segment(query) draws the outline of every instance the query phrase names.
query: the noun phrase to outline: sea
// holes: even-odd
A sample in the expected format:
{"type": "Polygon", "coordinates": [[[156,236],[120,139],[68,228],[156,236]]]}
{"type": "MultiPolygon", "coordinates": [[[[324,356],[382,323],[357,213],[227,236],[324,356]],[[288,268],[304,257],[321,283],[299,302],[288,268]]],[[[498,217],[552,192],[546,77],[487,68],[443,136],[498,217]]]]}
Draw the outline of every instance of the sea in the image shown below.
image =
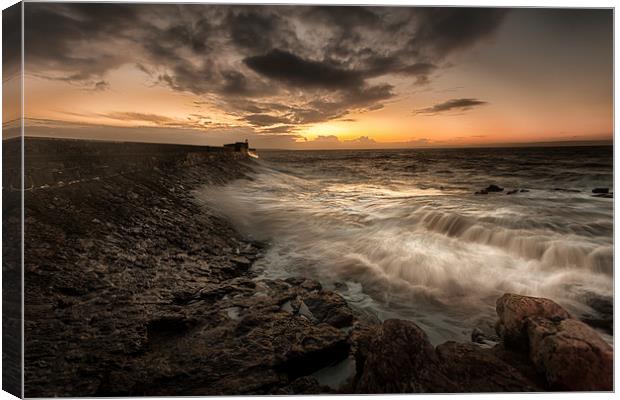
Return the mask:
{"type": "Polygon", "coordinates": [[[609,301],[613,295],[613,198],[595,196],[593,188],[607,188],[613,193],[613,146],[576,147],[297,151],[259,151],[260,159],[252,163],[254,171],[250,177],[224,187],[203,189],[199,196],[219,213],[230,220],[241,233],[254,240],[268,243],[264,255],[253,267],[261,278],[281,278],[300,275],[319,280],[325,288],[338,292],[359,312],[379,319],[398,318],[412,320],[426,331],[433,343],[469,340],[473,328],[492,326],[497,319],[495,302],[504,292],[552,298],[577,317],[596,315],[591,299],[609,301]],[[491,185],[501,187],[504,191],[475,194],[491,185]]]}

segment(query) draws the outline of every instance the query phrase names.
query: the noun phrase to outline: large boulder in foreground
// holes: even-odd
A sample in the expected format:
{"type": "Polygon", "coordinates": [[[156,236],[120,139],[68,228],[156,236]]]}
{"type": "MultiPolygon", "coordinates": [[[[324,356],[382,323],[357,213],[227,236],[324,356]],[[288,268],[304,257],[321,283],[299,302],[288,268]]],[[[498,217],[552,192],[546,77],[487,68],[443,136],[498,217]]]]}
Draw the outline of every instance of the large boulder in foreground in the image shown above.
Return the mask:
{"type": "Polygon", "coordinates": [[[483,348],[472,343],[446,342],[434,348],[425,333],[413,322],[400,320],[387,320],[382,323],[353,329],[352,340],[355,344],[356,370],[354,389],[355,393],[485,392],[534,391],[538,392],[552,390],[575,391],[608,391],[613,389],[613,351],[597,332],[587,325],[571,317],[568,312],[552,300],[511,294],[506,294],[497,301],[498,331],[502,339],[494,348],[483,348]]]}
{"type": "Polygon", "coordinates": [[[601,337],[597,332],[584,323],[575,319],[567,319],[557,322],[540,319],[533,319],[529,324],[527,329],[530,346],[530,357],[539,370],[543,372],[551,388],[556,390],[577,391],[590,390],[594,391],[613,390],[613,350],[601,337]]]}
{"type": "Polygon", "coordinates": [[[506,357],[499,351],[494,348],[484,348],[472,343],[459,343],[450,341],[439,345],[436,349],[444,372],[449,376],[453,377],[458,392],[538,392],[546,390],[545,384],[532,373],[531,364],[514,362],[514,357],[506,357]]]}
{"type": "MultiPolygon", "coordinates": [[[[523,371],[522,366],[507,360],[498,352],[469,343],[446,342],[434,348],[425,333],[413,322],[401,320],[387,320],[372,329],[366,329],[357,340],[357,374],[355,388],[355,393],[417,393],[432,392],[447,393],[480,392],[542,391],[547,388],[523,371]]],[[[535,370],[529,360],[524,369],[535,370]]]]}
{"type": "Polygon", "coordinates": [[[511,294],[506,294],[497,300],[497,311],[499,318],[498,330],[506,346],[514,346],[521,350],[526,345],[531,360],[546,380],[551,389],[571,391],[608,391],[613,389],[613,350],[594,329],[570,316],[568,312],[552,300],[511,294]]]}
{"type": "Polygon", "coordinates": [[[392,319],[385,321],[374,329],[367,331],[366,337],[359,339],[367,342],[363,346],[359,346],[361,350],[356,354],[358,375],[356,385],[356,392],[365,394],[376,393],[413,393],[436,392],[456,392],[457,388],[453,383],[451,378],[444,374],[435,350],[424,331],[412,322],[392,319]]]}
{"type": "Polygon", "coordinates": [[[499,319],[497,326],[497,332],[502,338],[506,344],[515,347],[527,348],[527,338],[524,334],[525,327],[530,319],[537,317],[554,321],[570,318],[569,313],[556,303],[549,299],[517,295],[515,294],[505,294],[496,301],[496,309],[499,319]]]}

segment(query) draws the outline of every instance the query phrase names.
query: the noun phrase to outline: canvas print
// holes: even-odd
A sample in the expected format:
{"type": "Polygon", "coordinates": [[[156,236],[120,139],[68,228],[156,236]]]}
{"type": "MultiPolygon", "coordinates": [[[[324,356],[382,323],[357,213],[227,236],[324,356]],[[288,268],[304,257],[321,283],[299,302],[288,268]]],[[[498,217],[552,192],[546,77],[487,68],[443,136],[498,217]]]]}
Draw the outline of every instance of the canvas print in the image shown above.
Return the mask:
{"type": "Polygon", "coordinates": [[[350,6],[56,2],[19,2],[3,12],[3,390],[24,397],[72,397],[613,391],[613,9],[350,6]]]}

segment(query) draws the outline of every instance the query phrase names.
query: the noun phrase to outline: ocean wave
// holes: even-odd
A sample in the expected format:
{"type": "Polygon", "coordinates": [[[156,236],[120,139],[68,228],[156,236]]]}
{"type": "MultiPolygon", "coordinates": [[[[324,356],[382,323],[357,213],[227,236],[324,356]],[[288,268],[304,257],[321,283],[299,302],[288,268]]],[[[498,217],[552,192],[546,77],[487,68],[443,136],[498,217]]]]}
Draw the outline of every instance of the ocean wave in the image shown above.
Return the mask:
{"type": "MultiPolygon", "coordinates": [[[[408,318],[421,321],[443,339],[462,338],[464,326],[481,318],[494,319],[494,300],[503,293],[508,292],[552,297],[577,314],[591,312],[584,294],[612,295],[613,253],[612,202],[599,202],[581,193],[532,192],[519,196],[493,195],[477,196],[459,191],[434,189],[422,180],[418,182],[387,176],[375,168],[372,178],[359,179],[347,168],[322,173],[326,166],[320,162],[312,168],[302,168],[296,163],[262,163],[252,180],[240,181],[220,189],[205,189],[196,195],[233,221],[244,234],[271,244],[262,260],[255,267],[268,276],[307,275],[318,279],[328,286],[345,281],[345,287],[361,287],[363,302],[358,291],[353,295],[346,290],[341,294],[358,306],[367,308],[378,316],[408,318]]],[[[458,181],[468,183],[463,172],[456,172],[458,181]]]]}

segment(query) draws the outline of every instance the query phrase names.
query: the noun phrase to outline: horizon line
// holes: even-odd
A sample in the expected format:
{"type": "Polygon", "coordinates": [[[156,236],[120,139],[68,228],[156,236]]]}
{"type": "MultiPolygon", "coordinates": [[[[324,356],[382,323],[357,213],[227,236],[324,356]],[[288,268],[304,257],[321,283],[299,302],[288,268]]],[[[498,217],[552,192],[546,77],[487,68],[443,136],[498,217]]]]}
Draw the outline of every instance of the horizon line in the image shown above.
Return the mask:
{"type": "MultiPolygon", "coordinates": [[[[340,148],[309,148],[305,149],[293,148],[271,147],[255,147],[256,150],[269,151],[361,151],[423,149],[460,149],[507,148],[548,147],[578,147],[601,146],[614,146],[614,136],[610,139],[588,140],[572,140],[521,142],[494,143],[482,144],[440,145],[390,147],[340,148]]],[[[221,147],[221,146],[210,144],[198,144],[175,142],[128,140],[71,137],[49,136],[23,135],[24,138],[46,139],[57,140],[75,140],[103,142],[158,144],[183,145],[202,147],[221,147]]],[[[22,136],[4,137],[3,140],[19,139],[22,136]]],[[[387,144],[391,142],[377,142],[378,144],[383,143],[387,144]]]]}

